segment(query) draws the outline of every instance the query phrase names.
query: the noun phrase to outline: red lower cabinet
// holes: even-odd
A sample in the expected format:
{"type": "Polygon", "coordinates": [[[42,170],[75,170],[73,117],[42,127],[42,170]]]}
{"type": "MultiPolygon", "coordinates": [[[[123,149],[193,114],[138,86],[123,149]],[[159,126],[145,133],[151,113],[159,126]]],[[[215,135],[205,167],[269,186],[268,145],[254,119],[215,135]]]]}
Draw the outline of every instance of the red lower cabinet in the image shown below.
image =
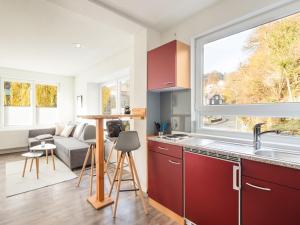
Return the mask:
{"type": "MultiPolygon", "coordinates": [[[[182,159],[166,155],[153,151],[148,151],[148,193],[149,197],[181,216],[183,216],[183,170],[182,159]]],[[[169,151],[173,151],[170,148],[169,151]]]]}
{"type": "Polygon", "coordinates": [[[192,222],[198,225],[239,225],[239,191],[234,189],[234,187],[238,179],[234,180],[236,174],[238,176],[235,169],[240,167],[238,163],[223,160],[209,157],[188,152],[184,152],[185,162],[185,217],[192,222]]]}
{"type": "Polygon", "coordinates": [[[300,225],[300,190],[290,188],[276,184],[247,177],[243,177],[242,202],[242,224],[245,225],[300,225]]]}
{"type": "Polygon", "coordinates": [[[300,225],[300,190],[299,185],[300,171],[279,166],[276,166],[268,164],[245,160],[243,160],[242,192],[242,225],[300,225]]]}

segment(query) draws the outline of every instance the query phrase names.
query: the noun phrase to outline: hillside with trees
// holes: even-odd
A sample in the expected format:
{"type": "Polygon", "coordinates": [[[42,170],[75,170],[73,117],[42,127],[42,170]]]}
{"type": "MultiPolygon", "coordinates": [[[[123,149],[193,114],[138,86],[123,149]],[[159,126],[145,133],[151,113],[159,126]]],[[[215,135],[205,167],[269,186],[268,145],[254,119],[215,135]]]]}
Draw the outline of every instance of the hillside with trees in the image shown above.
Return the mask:
{"type": "MultiPolygon", "coordinates": [[[[248,60],[241,65],[237,70],[226,75],[222,84],[217,88],[224,99],[225,104],[256,104],[269,103],[292,102],[300,102],[300,13],[258,27],[249,39],[243,50],[251,53],[248,60]]],[[[283,130],[288,130],[295,134],[300,134],[300,120],[289,118],[272,118],[264,119],[245,117],[240,117],[239,122],[246,126],[248,130],[251,130],[254,124],[260,122],[267,122],[269,128],[275,128],[283,130]]],[[[214,85],[221,81],[215,78],[219,72],[215,71],[212,74],[211,82],[207,82],[205,88],[213,89],[214,85]]]]}

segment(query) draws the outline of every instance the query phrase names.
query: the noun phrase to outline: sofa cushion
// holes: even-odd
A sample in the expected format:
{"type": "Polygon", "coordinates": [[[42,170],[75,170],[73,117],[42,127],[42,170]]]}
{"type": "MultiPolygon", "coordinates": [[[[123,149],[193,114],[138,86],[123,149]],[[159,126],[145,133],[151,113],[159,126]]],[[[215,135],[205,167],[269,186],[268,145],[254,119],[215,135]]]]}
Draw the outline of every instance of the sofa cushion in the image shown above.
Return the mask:
{"type": "Polygon", "coordinates": [[[49,128],[47,129],[35,129],[29,130],[29,132],[28,137],[31,138],[35,137],[39,135],[45,134],[49,134],[54,135],[55,133],[55,128],[49,128]]]}
{"type": "MultiPolygon", "coordinates": [[[[89,146],[85,143],[80,141],[75,138],[71,137],[67,138],[54,136],[54,142],[56,146],[56,154],[68,167],[72,169],[77,168],[82,166],[87,150],[89,146]]],[[[88,160],[88,164],[90,163],[88,160]]]]}
{"type": "Polygon", "coordinates": [[[55,134],[56,136],[60,135],[63,130],[64,130],[65,124],[61,123],[58,123],[54,125],[56,126],[55,129],[55,134]]]}
{"type": "Polygon", "coordinates": [[[41,134],[43,135],[39,135],[35,137],[37,140],[41,140],[50,139],[53,137],[51,134],[41,134]]]}
{"type": "Polygon", "coordinates": [[[88,146],[87,144],[80,141],[75,138],[71,137],[67,138],[55,138],[54,141],[56,145],[60,145],[65,146],[63,147],[69,150],[69,151],[81,149],[85,149],[89,147],[88,146]]]}
{"type": "Polygon", "coordinates": [[[64,137],[69,137],[71,134],[74,128],[74,125],[66,125],[64,128],[64,129],[61,133],[60,135],[64,137]]]}
{"type": "Polygon", "coordinates": [[[86,123],[80,123],[80,124],[76,126],[75,131],[74,129],[73,137],[79,139],[86,125],[86,123]]]}

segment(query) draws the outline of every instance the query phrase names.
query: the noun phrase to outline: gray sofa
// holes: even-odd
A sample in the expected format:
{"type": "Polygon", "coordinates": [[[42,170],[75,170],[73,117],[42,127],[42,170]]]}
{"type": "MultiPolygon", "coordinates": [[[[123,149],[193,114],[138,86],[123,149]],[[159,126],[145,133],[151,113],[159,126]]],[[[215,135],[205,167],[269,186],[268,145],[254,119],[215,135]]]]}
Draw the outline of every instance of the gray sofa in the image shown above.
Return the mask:
{"type": "MultiPolygon", "coordinates": [[[[82,167],[85,156],[89,146],[83,141],[90,139],[95,139],[95,134],[96,130],[94,125],[86,125],[79,139],[73,137],[73,133],[75,128],[69,137],[55,136],[55,128],[43,129],[39,129],[29,130],[28,142],[29,148],[40,144],[41,140],[35,138],[40,135],[47,134],[51,134],[53,137],[45,139],[46,143],[52,143],[56,145],[55,155],[61,160],[71,169],[82,167]]],[[[87,163],[90,164],[90,162],[87,163]]]]}

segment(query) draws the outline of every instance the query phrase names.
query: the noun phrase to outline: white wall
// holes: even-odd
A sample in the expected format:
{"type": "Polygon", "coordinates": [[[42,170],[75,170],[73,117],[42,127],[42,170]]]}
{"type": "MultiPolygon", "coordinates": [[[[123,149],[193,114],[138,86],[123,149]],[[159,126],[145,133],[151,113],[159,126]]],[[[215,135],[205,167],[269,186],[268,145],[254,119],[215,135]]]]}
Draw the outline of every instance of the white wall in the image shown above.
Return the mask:
{"type": "MultiPolygon", "coordinates": [[[[147,108],[147,51],[160,45],[160,34],[154,30],[148,29],[142,29],[135,34],[134,55],[134,66],[133,72],[131,78],[131,87],[133,87],[131,95],[132,108],[147,108]]],[[[148,117],[144,120],[133,120],[133,129],[138,132],[141,144],[141,148],[134,153],[135,160],[141,183],[142,188],[146,193],[148,184],[147,183],[147,154],[147,121],[148,117]]]]}
{"type": "MultiPolygon", "coordinates": [[[[42,82],[57,83],[59,86],[58,109],[58,121],[63,122],[74,121],[74,77],[68,76],[61,76],[30,71],[26,71],[7,68],[0,68],[0,79],[6,79],[4,78],[12,79],[16,79],[42,82]]],[[[27,146],[28,129],[18,128],[19,129],[9,128],[0,129],[0,149],[19,148],[27,146]]]]}
{"type": "Polygon", "coordinates": [[[281,5],[283,3],[291,2],[291,0],[228,0],[224,0],[215,4],[208,8],[201,11],[169,29],[161,34],[162,42],[163,43],[176,39],[184,42],[189,44],[191,42],[191,38],[211,30],[215,28],[221,27],[227,24],[248,16],[251,16],[254,12],[267,10],[277,5],[281,5]]]}
{"type": "Polygon", "coordinates": [[[81,95],[83,96],[83,108],[76,108],[76,115],[85,114],[101,113],[100,110],[100,92],[98,92],[99,96],[96,100],[95,98],[96,90],[92,87],[92,83],[96,84],[100,84],[108,81],[116,79],[128,74],[132,70],[133,60],[133,47],[130,47],[96,64],[77,74],[75,78],[75,97],[81,95]],[[99,108],[98,112],[95,107],[99,108]],[[91,88],[94,90],[89,90],[91,88]]]}

